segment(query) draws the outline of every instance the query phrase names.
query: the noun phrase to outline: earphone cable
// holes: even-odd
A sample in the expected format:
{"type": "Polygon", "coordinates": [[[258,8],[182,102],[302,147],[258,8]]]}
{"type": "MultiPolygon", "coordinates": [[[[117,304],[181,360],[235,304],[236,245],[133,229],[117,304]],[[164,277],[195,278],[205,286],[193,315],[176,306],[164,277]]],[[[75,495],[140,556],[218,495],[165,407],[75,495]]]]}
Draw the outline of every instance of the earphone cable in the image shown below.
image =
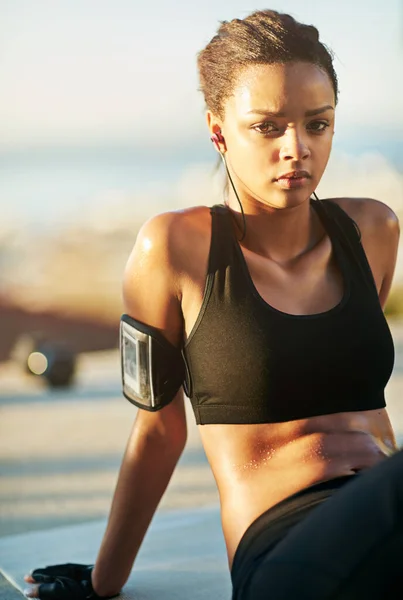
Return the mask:
{"type": "Polygon", "coordinates": [[[227,165],[224,154],[220,153],[223,162],[230,182],[238,202],[241,210],[243,222],[243,232],[241,238],[238,240],[241,241],[245,238],[246,232],[246,221],[244,212],[243,207],[238,195],[234,184],[227,165]]]}

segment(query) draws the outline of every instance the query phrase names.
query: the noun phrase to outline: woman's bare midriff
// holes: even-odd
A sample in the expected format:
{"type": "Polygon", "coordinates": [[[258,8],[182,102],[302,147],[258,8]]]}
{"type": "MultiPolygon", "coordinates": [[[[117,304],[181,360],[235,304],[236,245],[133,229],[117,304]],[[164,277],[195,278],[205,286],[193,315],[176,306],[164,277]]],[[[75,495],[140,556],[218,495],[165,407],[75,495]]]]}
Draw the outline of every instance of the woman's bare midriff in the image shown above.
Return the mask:
{"type": "Polygon", "coordinates": [[[340,413],[276,424],[238,425],[204,425],[199,427],[205,450],[216,480],[220,497],[222,525],[228,553],[228,559],[231,566],[237,545],[248,527],[258,516],[277,503],[302,489],[319,482],[350,474],[377,464],[396,450],[396,443],[391,425],[385,409],[358,412],[340,413]]]}

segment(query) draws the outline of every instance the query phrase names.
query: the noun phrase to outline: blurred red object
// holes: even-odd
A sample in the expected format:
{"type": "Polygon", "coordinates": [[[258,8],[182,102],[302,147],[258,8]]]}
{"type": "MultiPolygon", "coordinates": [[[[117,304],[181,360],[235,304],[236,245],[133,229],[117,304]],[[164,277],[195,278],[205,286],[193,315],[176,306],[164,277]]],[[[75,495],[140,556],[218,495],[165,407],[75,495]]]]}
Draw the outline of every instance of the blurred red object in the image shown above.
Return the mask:
{"type": "Polygon", "coordinates": [[[50,343],[64,343],[75,353],[86,352],[118,348],[119,324],[118,320],[114,323],[103,322],[99,319],[92,319],[87,316],[68,314],[55,310],[30,311],[14,303],[8,297],[0,297],[0,362],[9,360],[13,350],[22,336],[40,333],[41,337],[50,343]]]}

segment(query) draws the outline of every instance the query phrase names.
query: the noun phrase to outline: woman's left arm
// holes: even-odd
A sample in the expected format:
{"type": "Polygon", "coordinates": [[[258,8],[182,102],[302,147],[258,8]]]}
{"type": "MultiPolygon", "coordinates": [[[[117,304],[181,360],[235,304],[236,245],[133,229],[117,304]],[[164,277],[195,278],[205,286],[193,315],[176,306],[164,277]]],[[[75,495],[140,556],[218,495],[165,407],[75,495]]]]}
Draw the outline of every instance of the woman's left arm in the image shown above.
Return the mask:
{"type": "Polygon", "coordinates": [[[382,308],[384,310],[391,287],[396,265],[397,256],[400,232],[399,221],[395,213],[389,208],[389,207],[383,206],[387,209],[384,222],[384,241],[382,254],[384,255],[384,274],[379,292],[379,298],[382,308]]]}

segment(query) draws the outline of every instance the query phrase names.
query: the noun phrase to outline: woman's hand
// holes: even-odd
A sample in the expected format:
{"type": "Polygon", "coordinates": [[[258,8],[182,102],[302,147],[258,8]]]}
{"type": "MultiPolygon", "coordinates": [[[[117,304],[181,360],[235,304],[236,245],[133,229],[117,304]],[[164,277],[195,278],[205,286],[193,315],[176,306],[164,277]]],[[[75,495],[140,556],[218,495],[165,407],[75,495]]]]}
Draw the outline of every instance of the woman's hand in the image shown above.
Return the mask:
{"type": "MultiPolygon", "coordinates": [[[[33,570],[30,574],[24,577],[25,581],[33,586],[25,591],[25,595],[30,598],[39,598],[43,600],[87,600],[92,599],[96,600],[100,598],[95,592],[92,586],[91,573],[92,575],[93,565],[86,565],[74,563],[66,563],[33,570]]],[[[114,596],[103,597],[110,598],[114,596]]]]}

